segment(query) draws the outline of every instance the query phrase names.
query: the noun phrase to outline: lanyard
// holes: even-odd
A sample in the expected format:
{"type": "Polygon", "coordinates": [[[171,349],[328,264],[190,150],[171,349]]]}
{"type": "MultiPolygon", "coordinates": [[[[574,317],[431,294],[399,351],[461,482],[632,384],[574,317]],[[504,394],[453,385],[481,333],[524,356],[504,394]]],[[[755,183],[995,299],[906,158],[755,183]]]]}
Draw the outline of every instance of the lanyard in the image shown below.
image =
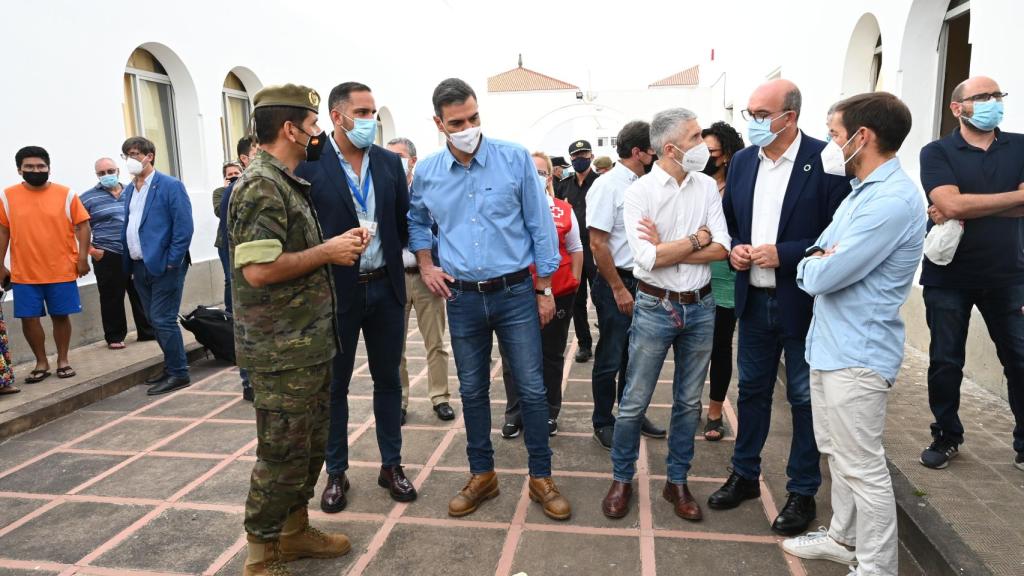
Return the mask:
{"type": "Polygon", "coordinates": [[[342,166],[342,171],[345,177],[347,184],[350,189],[353,196],[360,206],[364,214],[368,212],[367,201],[371,176],[369,167],[361,189],[352,181],[352,180],[342,166]]]}

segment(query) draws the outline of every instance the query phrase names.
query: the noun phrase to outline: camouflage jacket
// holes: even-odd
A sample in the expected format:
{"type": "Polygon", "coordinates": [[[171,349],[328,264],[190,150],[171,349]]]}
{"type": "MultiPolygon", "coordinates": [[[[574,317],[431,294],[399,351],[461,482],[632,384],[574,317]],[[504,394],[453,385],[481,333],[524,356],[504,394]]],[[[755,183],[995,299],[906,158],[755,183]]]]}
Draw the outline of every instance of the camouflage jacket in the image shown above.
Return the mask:
{"type": "Polygon", "coordinates": [[[321,244],[323,238],[309,194],[310,184],[294,175],[280,161],[262,150],[233,188],[227,216],[229,233],[236,356],[240,367],[261,372],[269,372],[307,367],[330,361],[338,348],[333,283],[327,266],[319,268],[302,277],[258,288],[251,286],[245,279],[241,269],[247,265],[274,262],[283,252],[299,252],[321,244]]]}

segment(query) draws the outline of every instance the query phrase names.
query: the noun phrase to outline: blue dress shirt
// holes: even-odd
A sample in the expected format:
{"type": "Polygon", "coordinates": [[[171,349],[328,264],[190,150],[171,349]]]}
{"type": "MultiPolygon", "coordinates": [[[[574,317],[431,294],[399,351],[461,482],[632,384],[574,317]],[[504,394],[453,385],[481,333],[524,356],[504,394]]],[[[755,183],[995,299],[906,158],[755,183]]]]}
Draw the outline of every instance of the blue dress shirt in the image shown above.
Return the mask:
{"type": "Polygon", "coordinates": [[[898,311],[907,297],[922,255],[927,217],[921,192],[901,168],[899,160],[894,158],[881,165],[863,181],[853,179],[851,194],[842,202],[829,225],[816,242],[822,249],[835,248],[833,255],[804,258],[797,266],[797,282],[799,287],[814,297],[814,312],[807,338],[806,359],[812,369],[827,371],[858,367],[871,369],[891,383],[895,380],[902,362],[904,349],[904,326],[898,311]]]}
{"type": "MultiPolygon", "coordinates": [[[[349,184],[349,190],[359,218],[376,222],[374,185],[370,172],[370,155],[367,149],[364,153],[361,168],[361,174],[357,175],[350,163],[345,160],[332,134],[328,139],[338,156],[341,167],[348,181],[361,188],[367,182],[367,194],[365,200],[365,209],[349,184]]],[[[370,243],[360,258],[359,271],[364,274],[386,266],[381,241],[377,233],[371,237],[370,243]]]]}
{"type": "Polygon", "coordinates": [[[410,251],[431,250],[431,224],[437,222],[440,240],[439,258],[442,269],[459,280],[482,281],[519,271],[535,263],[539,277],[550,277],[558,268],[560,261],[556,232],[543,187],[532,159],[525,147],[512,143],[484,138],[468,167],[461,165],[447,147],[419,162],[410,196],[409,225],[410,251]]]}

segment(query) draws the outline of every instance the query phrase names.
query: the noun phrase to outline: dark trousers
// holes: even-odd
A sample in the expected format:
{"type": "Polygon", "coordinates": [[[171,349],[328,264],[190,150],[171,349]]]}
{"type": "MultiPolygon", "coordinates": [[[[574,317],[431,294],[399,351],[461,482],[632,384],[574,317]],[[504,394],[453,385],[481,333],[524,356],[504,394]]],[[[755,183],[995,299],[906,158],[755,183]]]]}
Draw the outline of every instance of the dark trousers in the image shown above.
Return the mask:
{"type": "MultiPolygon", "coordinates": [[[[593,345],[588,318],[588,285],[593,281],[585,266],[581,273],[580,284],[577,290],[572,314],[575,333],[580,349],[591,350],[593,345]]],[[[601,325],[599,320],[599,330],[601,325]]]]}
{"type": "MultiPolygon", "coordinates": [[[[626,382],[626,371],[628,359],[629,332],[632,321],[632,316],[621,313],[615,301],[611,287],[601,275],[597,273],[593,287],[593,295],[599,323],[601,327],[592,372],[592,392],[594,403],[592,422],[595,429],[614,425],[615,418],[612,412],[616,402],[621,400],[626,382]]],[[[620,274],[621,280],[635,298],[637,283],[634,277],[620,274]]]]}
{"type": "Polygon", "coordinates": [[[331,384],[330,427],[326,455],[327,469],[330,474],[340,474],[348,470],[348,430],[349,410],[347,398],[355,360],[359,336],[362,332],[373,384],[373,407],[376,424],[375,428],[382,466],[393,467],[401,464],[401,412],[402,390],[399,371],[405,334],[404,302],[397,301],[389,276],[365,283],[357,283],[353,289],[337,295],[338,302],[350,302],[347,310],[338,314],[338,325],[341,349],[334,359],[331,384]]]}
{"type": "Polygon", "coordinates": [[[1007,380],[1009,404],[1016,423],[1013,433],[1013,448],[1019,453],[1024,452],[1024,312],[1024,285],[1001,288],[956,289],[926,286],[923,293],[931,339],[929,350],[928,388],[929,404],[935,420],[931,427],[932,437],[947,437],[961,444],[964,439],[964,429],[958,415],[967,336],[972,307],[977,306],[986,324],[990,336],[994,343],[1007,380]]]}
{"type": "MultiPolygon", "coordinates": [[[[575,292],[555,298],[555,316],[541,331],[543,378],[546,391],[550,419],[558,419],[562,401],[562,384],[565,356],[569,325],[572,315],[575,292]]],[[[506,394],[505,422],[522,426],[518,387],[512,376],[510,365],[503,350],[499,347],[503,364],[502,376],[506,394]]]]}
{"type": "Polygon", "coordinates": [[[223,298],[225,310],[231,313],[233,309],[231,291],[231,271],[229,253],[229,248],[226,246],[220,246],[218,249],[218,254],[224,274],[224,294],[223,298]]]}
{"type": "Polygon", "coordinates": [[[717,306],[715,314],[715,325],[713,339],[713,346],[709,371],[710,383],[709,397],[711,401],[721,402],[725,400],[733,372],[732,345],[736,324],[735,309],[717,306]]]}
{"type": "Polygon", "coordinates": [[[786,360],[786,393],[791,408],[792,424],[791,444],[786,472],[789,479],[786,488],[787,492],[803,495],[815,495],[821,483],[819,456],[814,434],[810,395],[810,370],[805,358],[805,338],[784,334],[780,316],[786,312],[779,309],[777,298],[765,291],[751,287],[748,293],[744,314],[740,319],[737,363],[739,372],[737,409],[738,421],[737,437],[732,460],[733,470],[745,479],[755,480],[761,475],[761,452],[768,437],[771,421],[773,397],[777,380],[780,356],[784,351],[786,360]]]}
{"type": "Polygon", "coordinates": [[[180,268],[166,270],[159,276],[151,275],[141,260],[132,261],[133,282],[147,316],[155,330],[157,341],[163,353],[165,362],[165,371],[172,377],[188,378],[188,367],[184,344],[177,318],[180,310],[183,288],[188,266],[183,264],[180,268]]]}
{"type": "Polygon", "coordinates": [[[125,294],[128,296],[139,340],[151,340],[155,338],[154,331],[147,318],[139,296],[128,273],[124,271],[122,255],[111,252],[106,252],[101,260],[92,259],[93,269],[95,273],[100,302],[101,319],[104,332],[104,337],[107,343],[116,343],[125,341],[128,330],[124,304],[125,294]]]}

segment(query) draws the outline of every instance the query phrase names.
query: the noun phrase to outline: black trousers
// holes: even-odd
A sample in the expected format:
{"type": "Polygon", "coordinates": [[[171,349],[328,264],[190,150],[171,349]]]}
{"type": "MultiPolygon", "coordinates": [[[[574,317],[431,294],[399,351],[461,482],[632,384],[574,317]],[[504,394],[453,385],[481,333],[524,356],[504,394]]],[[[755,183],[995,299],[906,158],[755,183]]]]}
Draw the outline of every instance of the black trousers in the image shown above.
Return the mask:
{"type": "MultiPolygon", "coordinates": [[[[569,327],[576,293],[566,295],[555,298],[555,314],[551,321],[541,330],[541,335],[543,362],[543,377],[546,388],[550,419],[558,419],[562,401],[562,380],[569,327]]],[[[503,351],[498,347],[503,359],[503,380],[507,401],[505,412],[505,422],[522,425],[519,401],[518,388],[515,384],[503,351]]]]}
{"type": "Polygon", "coordinates": [[[737,320],[734,309],[717,306],[716,311],[712,353],[710,365],[710,387],[709,396],[712,401],[721,402],[725,400],[727,391],[732,377],[733,367],[732,344],[737,320]]]}
{"type": "Polygon", "coordinates": [[[588,288],[593,279],[585,266],[581,273],[581,279],[572,310],[572,319],[576,336],[580,349],[592,350],[593,343],[588,318],[588,288]]]}
{"type": "Polygon", "coordinates": [[[100,300],[101,318],[106,343],[124,342],[128,331],[124,302],[126,292],[129,300],[139,340],[155,340],[155,333],[146,316],[142,304],[128,273],[124,271],[122,255],[107,251],[101,260],[91,259],[96,278],[100,300]]]}

